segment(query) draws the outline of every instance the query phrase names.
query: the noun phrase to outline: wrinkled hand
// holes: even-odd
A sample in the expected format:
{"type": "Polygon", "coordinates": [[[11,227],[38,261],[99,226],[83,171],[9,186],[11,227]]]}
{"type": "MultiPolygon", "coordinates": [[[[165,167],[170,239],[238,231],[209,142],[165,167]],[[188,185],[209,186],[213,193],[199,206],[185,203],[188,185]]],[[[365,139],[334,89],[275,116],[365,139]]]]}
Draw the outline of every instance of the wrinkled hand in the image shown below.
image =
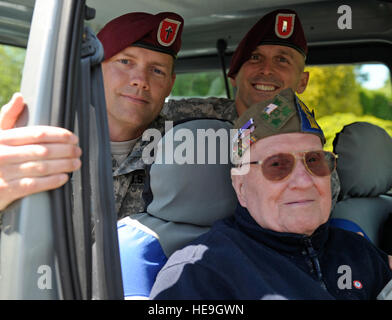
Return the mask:
{"type": "Polygon", "coordinates": [[[0,210],[4,209],[11,203],[16,200],[28,195],[57,188],[65,184],[69,178],[67,173],[71,172],[80,168],[81,162],[79,158],[81,154],[81,150],[77,145],[78,141],[78,137],[71,132],[63,128],[46,126],[34,126],[14,128],[15,124],[25,107],[23,97],[17,93],[12,98],[10,102],[1,109],[0,116],[0,210]]]}

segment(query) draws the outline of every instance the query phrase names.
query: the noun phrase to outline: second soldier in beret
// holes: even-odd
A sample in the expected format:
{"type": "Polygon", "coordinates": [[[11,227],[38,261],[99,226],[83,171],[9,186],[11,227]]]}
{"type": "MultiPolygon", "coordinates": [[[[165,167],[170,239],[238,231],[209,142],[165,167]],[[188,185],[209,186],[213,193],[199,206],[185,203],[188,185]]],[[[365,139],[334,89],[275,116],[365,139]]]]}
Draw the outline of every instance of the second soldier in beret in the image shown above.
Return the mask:
{"type": "Polygon", "coordinates": [[[266,15],[254,25],[241,41],[233,55],[228,76],[231,78],[232,85],[237,89],[236,96],[236,109],[239,115],[255,103],[268,99],[274,96],[284,89],[289,88],[298,93],[302,93],[305,89],[308,83],[309,75],[304,69],[307,50],[307,45],[303,29],[297,13],[291,10],[276,10],[266,15]]]}
{"type": "Polygon", "coordinates": [[[164,114],[171,118],[204,115],[221,118],[233,121],[253,104],[271,98],[284,89],[289,88],[298,93],[302,93],[306,88],[309,77],[308,72],[304,72],[305,60],[308,51],[306,39],[299,16],[294,10],[280,9],[271,12],[259,19],[243,37],[232,56],[228,75],[232,84],[236,89],[236,95],[234,100],[213,98],[203,99],[171,100],[163,109],[164,114]]]}

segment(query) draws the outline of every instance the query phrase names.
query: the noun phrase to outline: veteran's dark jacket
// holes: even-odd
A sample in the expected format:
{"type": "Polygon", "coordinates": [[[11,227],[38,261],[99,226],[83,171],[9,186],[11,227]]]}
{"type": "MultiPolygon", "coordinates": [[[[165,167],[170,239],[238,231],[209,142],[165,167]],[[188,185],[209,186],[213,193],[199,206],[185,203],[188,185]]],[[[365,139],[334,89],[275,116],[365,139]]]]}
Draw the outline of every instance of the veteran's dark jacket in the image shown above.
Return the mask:
{"type": "Polygon", "coordinates": [[[246,209],[239,206],[235,216],[216,223],[209,232],[203,235],[181,250],[174,253],[160,272],[151,292],[151,298],[160,299],[364,299],[376,299],[377,296],[392,278],[392,272],[389,267],[387,255],[375,247],[366,239],[354,233],[331,227],[327,223],[319,227],[310,237],[297,234],[276,232],[262,228],[255,222],[246,209]]]}

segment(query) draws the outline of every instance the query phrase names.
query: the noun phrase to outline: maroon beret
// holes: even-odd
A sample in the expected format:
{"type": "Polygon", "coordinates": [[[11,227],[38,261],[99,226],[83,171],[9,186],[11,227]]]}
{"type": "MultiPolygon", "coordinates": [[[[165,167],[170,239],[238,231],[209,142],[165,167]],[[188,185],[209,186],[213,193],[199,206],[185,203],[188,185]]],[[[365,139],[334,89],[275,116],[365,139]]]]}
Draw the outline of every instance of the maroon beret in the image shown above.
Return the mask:
{"type": "Polygon", "coordinates": [[[97,35],[103,46],[105,55],[105,60],[110,58],[130,45],[137,46],[169,54],[175,58],[181,46],[181,37],[184,21],[180,15],[170,12],[163,12],[155,15],[142,12],[135,12],[122,15],[112,20],[105,25],[97,35]]]}
{"type": "Polygon", "coordinates": [[[294,48],[306,57],[308,51],[307,44],[303,29],[299,17],[295,11],[287,9],[281,9],[269,13],[261,18],[244,37],[238,46],[232,57],[230,69],[228,75],[229,77],[234,78],[244,62],[248,60],[256,47],[262,44],[267,44],[287,46],[294,48]]]}

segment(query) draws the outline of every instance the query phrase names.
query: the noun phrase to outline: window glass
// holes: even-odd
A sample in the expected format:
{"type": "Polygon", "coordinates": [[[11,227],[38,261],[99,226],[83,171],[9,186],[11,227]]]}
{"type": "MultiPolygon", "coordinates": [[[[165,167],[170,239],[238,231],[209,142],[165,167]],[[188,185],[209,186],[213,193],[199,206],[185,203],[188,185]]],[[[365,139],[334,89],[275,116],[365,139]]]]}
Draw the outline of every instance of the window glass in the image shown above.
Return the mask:
{"type": "MultiPolygon", "coordinates": [[[[304,93],[299,96],[309,108],[314,110],[316,118],[325,132],[327,140],[326,148],[332,151],[332,142],[337,132],[341,131],[344,125],[357,121],[366,121],[382,127],[392,136],[392,93],[390,73],[388,68],[382,64],[350,64],[346,65],[310,66],[304,70],[310,73],[309,83],[304,93]]],[[[215,71],[183,74],[178,74],[170,99],[175,99],[191,97],[227,97],[223,76],[220,70],[215,71]]],[[[231,98],[233,95],[233,90],[229,82],[231,98]]]]}
{"type": "MultiPolygon", "coordinates": [[[[214,71],[202,72],[197,73],[177,74],[175,84],[171,94],[170,99],[177,99],[191,97],[227,97],[225,85],[222,71],[218,70],[214,71]]],[[[230,94],[232,98],[233,96],[232,88],[229,81],[229,85],[231,92],[230,94]]]]}
{"type": "Polygon", "coordinates": [[[20,85],[22,74],[25,55],[25,49],[9,46],[4,45],[0,45],[0,106],[2,106],[9,101],[13,93],[20,90],[20,85]]]}

